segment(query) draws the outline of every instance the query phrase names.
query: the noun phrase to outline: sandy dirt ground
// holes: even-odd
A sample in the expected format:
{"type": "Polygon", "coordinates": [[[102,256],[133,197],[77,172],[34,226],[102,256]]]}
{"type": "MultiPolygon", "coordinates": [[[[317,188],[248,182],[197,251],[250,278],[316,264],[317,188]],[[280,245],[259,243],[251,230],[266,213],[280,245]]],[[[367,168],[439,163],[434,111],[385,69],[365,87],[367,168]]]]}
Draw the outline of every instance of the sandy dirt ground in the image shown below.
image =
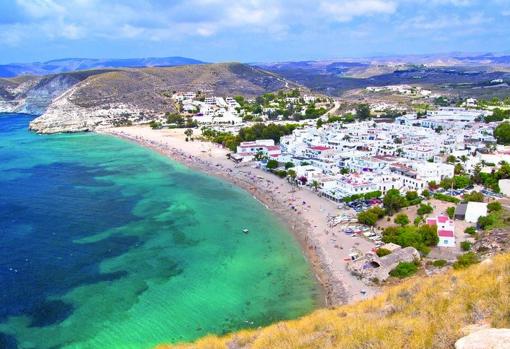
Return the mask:
{"type": "MultiPolygon", "coordinates": [[[[270,209],[288,225],[289,229],[300,241],[306,254],[314,268],[316,275],[324,289],[325,304],[330,306],[348,303],[372,296],[379,292],[379,288],[367,285],[352,275],[346,268],[349,253],[352,248],[356,248],[363,252],[368,252],[375,247],[372,242],[360,237],[350,237],[342,232],[343,225],[331,227],[329,223],[330,217],[342,214],[354,214],[354,210],[338,209],[337,204],[319,196],[308,188],[296,188],[287,181],[256,167],[254,163],[236,164],[227,158],[229,151],[216,144],[195,140],[187,143],[182,129],[170,129],[154,130],[145,126],[131,126],[133,127],[114,128],[100,131],[105,133],[133,141],[141,145],[152,149],[190,167],[227,180],[245,189],[270,209]]],[[[192,137],[197,137],[197,129],[192,137]]]]}

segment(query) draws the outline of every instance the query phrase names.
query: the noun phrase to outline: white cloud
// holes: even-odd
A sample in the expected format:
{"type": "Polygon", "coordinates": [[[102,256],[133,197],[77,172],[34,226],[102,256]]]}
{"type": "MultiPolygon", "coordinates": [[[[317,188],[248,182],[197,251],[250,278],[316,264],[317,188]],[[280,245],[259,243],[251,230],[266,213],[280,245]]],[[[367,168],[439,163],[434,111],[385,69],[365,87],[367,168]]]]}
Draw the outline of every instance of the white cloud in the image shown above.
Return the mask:
{"type": "Polygon", "coordinates": [[[379,0],[359,0],[355,1],[351,0],[344,0],[342,1],[322,1],[320,4],[320,9],[323,13],[332,17],[339,22],[347,22],[351,20],[355,17],[364,16],[370,16],[378,14],[393,14],[397,9],[397,4],[395,1],[379,0]]]}

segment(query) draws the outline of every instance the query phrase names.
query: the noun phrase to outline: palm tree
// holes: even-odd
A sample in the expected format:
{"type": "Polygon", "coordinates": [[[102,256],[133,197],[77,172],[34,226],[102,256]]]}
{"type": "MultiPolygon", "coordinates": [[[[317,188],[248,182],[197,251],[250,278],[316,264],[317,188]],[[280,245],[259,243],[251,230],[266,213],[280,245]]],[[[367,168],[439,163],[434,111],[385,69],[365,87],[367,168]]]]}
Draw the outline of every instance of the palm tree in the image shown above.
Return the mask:
{"type": "Polygon", "coordinates": [[[295,171],[296,170],[290,169],[289,169],[287,173],[288,174],[288,178],[290,178],[291,185],[292,184],[296,183],[295,182],[296,177],[297,175],[295,171]]]}

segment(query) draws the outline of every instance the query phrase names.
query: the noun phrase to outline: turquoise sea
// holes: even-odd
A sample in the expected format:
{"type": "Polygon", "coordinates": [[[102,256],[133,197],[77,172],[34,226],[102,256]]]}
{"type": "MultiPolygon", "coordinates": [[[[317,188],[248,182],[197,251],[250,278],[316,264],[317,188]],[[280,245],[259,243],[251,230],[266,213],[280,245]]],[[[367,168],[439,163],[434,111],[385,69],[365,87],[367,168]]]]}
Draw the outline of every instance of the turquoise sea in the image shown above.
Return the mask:
{"type": "Polygon", "coordinates": [[[209,333],[222,334],[242,328],[262,326],[282,319],[295,318],[313,310],[317,305],[319,289],[297,242],[269,211],[245,192],[223,181],[198,173],[142,147],[112,137],[93,134],[70,134],[43,136],[28,132],[27,127],[32,116],[16,114],[0,114],[0,348],[109,348],[150,348],[158,344],[192,340],[209,333]],[[242,234],[242,228],[249,228],[249,234],[242,234]]]}

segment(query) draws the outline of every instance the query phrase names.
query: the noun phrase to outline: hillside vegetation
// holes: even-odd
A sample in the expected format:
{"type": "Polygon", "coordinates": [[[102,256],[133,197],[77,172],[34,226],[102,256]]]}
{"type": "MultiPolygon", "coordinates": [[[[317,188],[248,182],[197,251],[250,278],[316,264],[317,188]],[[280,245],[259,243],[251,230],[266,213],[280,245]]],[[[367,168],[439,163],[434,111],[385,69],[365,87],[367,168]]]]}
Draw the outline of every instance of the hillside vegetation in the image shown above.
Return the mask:
{"type": "Polygon", "coordinates": [[[461,271],[452,271],[432,277],[416,277],[396,286],[387,289],[380,295],[372,299],[334,309],[319,310],[298,320],[282,322],[259,330],[246,330],[224,337],[209,336],[189,345],[170,346],[162,345],[158,349],[177,348],[248,348],[252,349],[273,348],[425,348],[452,348],[457,339],[465,335],[462,328],[476,324],[486,324],[497,328],[510,327],[510,254],[504,254],[461,271]]]}

